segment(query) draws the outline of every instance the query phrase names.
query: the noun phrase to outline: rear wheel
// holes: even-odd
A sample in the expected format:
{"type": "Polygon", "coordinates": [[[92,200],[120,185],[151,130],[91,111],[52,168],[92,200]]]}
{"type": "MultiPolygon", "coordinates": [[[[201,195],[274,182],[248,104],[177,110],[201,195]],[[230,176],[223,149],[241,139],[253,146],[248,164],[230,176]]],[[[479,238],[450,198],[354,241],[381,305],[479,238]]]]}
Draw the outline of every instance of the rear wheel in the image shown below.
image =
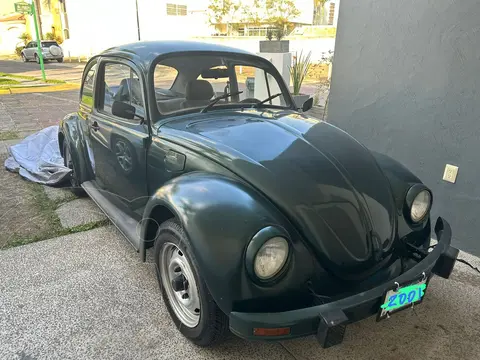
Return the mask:
{"type": "Polygon", "coordinates": [[[40,60],[38,55],[36,54],[35,53],[34,57],[37,64],[40,64],[40,60]]]}
{"type": "Polygon", "coordinates": [[[64,60],[63,56],[62,58],[57,59],[57,62],[62,63],[64,60]]]}
{"type": "Polygon", "coordinates": [[[64,140],[63,145],[64,165],[72,170],[69,176],[70,184],[70,189],[75,195],[80,196],[84,196],[86,195],[83,189],[80,185],[75,168],[75,166],[70,152],[69,145],[68,147],[66,140],[65,142],[64,140]]]}
{"type": "Polygon", "coordinates": [[[160,226],[155,245],[155,256],[157,277],[164,302],[171,317],[176,326],[184,336],[198,346],[206,347],[222,341],[228,333],[228,318],[219,308],[210,294],[206,285],[200,275],[197,263],[194,255],[190,248],[188,240],[182,227],[175,220],[168,220],[160,226]]]}

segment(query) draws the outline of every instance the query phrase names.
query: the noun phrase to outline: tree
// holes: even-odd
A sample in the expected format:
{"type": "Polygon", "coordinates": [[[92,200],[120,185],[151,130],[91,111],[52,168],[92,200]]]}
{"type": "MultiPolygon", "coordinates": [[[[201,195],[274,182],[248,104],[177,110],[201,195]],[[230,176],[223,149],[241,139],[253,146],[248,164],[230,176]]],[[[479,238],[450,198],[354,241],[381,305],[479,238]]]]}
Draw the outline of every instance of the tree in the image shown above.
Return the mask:
{"type": "Polygon", "coordinates": [[[252,5],[249,10],[247,18],[249,22],[256,24],[271,24],[286,33],[290,32],[293,29],[292,20],[300,15],[300,11],[297,9],[293,0],[254,0],[252,5]]]}
{"type": "Polygon", "coordinates": [[[314,0],[314,19],[313,23],[316,25],[321,25],[323,22],[325,14],[325,5],[328,0],[314,0]]]}
{"type": "Polygon", "coordinates": [[[236,17],[242,7],[240,1],[232,0],[211,0],[208,9],[209,20],[211,25],[226,24],[227,28],[227,35],[230,35],[231,29],[230,23],[236,22],[236,17]]]}
{"type": "Polygon", "coordinates": [[[211,0],[208,7],[210,24],[227,24],[227,33],[230,34],[231,27],[231,23],[246,22],[258,26],[262,24],[270,24],[280,29],[285,33],[289,32],[293,27],[291,21],[295,18],[300,15],[300,11],[296,8],[294,0],[252,0],[248,1],[236,0],[211,0]]]}

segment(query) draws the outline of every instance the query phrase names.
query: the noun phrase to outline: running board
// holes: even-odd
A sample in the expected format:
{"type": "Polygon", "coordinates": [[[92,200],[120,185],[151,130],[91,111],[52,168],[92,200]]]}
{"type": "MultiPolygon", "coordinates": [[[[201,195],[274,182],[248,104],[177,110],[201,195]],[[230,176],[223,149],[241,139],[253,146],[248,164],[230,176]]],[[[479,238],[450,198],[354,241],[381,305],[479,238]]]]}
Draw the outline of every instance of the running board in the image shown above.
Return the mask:
{"type": "Polygon", "coordinates": [[[93,182],[89,181],[85,181],[81,186],[89,196],[104,213],[131,245],[139,252],[141,242],[137,230],[138,223],[136,220],[120,210],[107,199],[93,182]]]}

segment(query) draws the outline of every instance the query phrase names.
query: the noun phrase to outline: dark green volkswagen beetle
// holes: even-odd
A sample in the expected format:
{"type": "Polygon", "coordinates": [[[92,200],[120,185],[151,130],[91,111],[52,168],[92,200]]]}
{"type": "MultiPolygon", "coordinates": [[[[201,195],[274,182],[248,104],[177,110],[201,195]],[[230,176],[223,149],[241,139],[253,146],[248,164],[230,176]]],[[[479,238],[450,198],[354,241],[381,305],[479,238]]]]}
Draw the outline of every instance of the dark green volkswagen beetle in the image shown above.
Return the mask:
{"type": "Polygon", "coordinates": [[[141,42],[110,49],[91,59],[85,68],[78,112],[65,116],[60,125],[59,144],[67,166],[71,168],[72,188],[86,192],[108,216],[145,260],[147,248],[153,248],[158,279],[166,307],[179,330],[196,345],[207,346],[220,340],[228,331],[247,339],[279,340],[315,334],[323,347],[341,343],[347,324],[375,314],[379,320],[419,303],[428,295],[428,281],[434,273],[448,279],[459,251],[450,246],[451,230],[447,222],[439,217],[434,227],[438,245],[430,247],[432,193],[414,174],[391,158],[370,151],[340,129],[303,114],[312,106],[312,99],[301,106],[295,104],[281,75],[270,62],[261,57],[233,48],[193,42],[141,42]]]}

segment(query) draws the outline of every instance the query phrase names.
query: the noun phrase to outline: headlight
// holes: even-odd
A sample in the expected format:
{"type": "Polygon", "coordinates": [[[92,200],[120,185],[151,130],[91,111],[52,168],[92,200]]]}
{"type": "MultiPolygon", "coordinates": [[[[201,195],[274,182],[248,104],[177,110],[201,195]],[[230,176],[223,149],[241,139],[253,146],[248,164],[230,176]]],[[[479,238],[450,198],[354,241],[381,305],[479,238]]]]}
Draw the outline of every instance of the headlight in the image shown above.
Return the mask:
{"type": "Polygon", "coordinates": [[[412,220],[417,223],[424,219],[428,213],[430,209],[431,205],[431,193],[427,190],[422,190],[417,194],[412,203],[410,211],[410,216],[412,220]]]}
{"type": "Polygon", "coordinates": [[[262,280],[267,280],[278,274],[284,266],[288,258],[289,246],[285,238],[281,237],[275,237],[266,241],[257,252],[254,261],[254,272],[257,277],[262,280]]]}

